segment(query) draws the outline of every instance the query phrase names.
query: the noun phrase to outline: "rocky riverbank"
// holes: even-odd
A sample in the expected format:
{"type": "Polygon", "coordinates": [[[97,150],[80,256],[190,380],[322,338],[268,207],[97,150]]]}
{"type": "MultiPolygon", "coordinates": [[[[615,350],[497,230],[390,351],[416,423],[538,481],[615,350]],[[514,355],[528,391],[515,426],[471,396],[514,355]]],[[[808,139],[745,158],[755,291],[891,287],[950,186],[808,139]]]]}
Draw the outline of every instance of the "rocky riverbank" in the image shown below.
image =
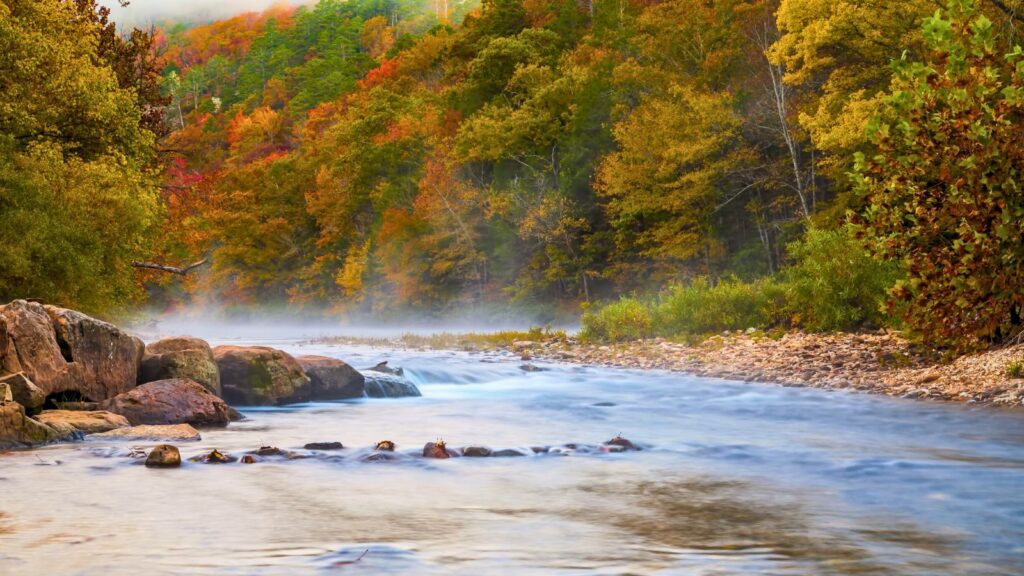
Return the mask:
{"type": "Polygon", "coordinates": [[[658,339],[611,345],[588,345],[571,338],[546,342],[517,341],[507,348],[527,360],[541,359],[617,367],[670,370],[702,376],[826,389],[846,389],[905,398],[938,400],[1000,406],[1024,407],[1024,380],[1010,368],[1024,359],[1024,344],[963,357],[947,363],[935,352],[915,346],[896,334],[887,333],[809,334],[794,332],[776,338],[758,333],[738,333],[715,336],[695,345],[679,343],[658,339]]]}
{"type": "Polygon", "coordinates": [[[486,353],[511,354],[522,358],[524,371],[539,370],[532,362],[544,360],[610,367],[667,370],[702,376],[789,386],[852,390],[904,398],[950,401],[982,405],[1023,407],[1024,405],[1024,344],[962,357],[950,362],[934,351],[912,344],[898,334],[889,332],[821,334],[794,332],[771,335],[755,331],[728,333],[711,337],[697,344],[691,344],[655,339],[616,344],[589,344],[560,332],[533,330],[526,333],[467,334],[407,335],[390,339],[330,339],[321,342],[356,343],[419,349],[453,349],[486,353]]]}
{"type": "Polygon", "coordinates": [[[242,417],[230,404],[245,406],[265,406],[366,397],[418,396],[420,391],[397,370],[386,367],[386,362],[360,372],[339,359],[320,357],[294,357],[281,350],[259,346],[211,346],[201,339],[190,337],[165,338],[148,344],[115,326],[75,311],[18,299],[0,307],[0,449],[28,447],[63,441],[77,441],[91,434],[143,439],[199,439],[194,427],[223,427],[242,417]]]}

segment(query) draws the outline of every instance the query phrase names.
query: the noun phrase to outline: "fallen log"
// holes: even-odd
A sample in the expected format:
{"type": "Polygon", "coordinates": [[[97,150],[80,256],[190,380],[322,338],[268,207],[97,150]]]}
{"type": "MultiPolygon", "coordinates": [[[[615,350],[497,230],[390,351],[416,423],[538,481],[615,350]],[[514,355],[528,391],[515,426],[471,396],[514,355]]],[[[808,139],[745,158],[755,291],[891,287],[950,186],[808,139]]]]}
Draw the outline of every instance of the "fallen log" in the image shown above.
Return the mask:
{"type": "Polygon", "coordinates": [[[160,271],[184,276],[191,272],[191,271],[204,265],[208,262],[208,258],[203,259],[184,267],[177,267],[148,262],[132,262],[133,267],[160,271]]]}

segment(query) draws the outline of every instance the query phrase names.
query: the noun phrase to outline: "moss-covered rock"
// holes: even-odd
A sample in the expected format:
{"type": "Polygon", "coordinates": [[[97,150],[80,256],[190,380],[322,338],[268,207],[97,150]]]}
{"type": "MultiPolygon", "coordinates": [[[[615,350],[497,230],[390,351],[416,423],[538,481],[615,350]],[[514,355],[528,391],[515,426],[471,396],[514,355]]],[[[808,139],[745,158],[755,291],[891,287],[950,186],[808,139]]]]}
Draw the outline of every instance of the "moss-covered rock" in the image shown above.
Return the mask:
{"type": "Polygon", "coordinates": [[[282,351],[267,347],[257,346],[250,347],[230,346],[219,346],[212,350],[220,372],[222,397],[231,404],[248,406],[267,405],[280,405],[310,401],[311,384],[302,367],[293,357],[282,351]]]}

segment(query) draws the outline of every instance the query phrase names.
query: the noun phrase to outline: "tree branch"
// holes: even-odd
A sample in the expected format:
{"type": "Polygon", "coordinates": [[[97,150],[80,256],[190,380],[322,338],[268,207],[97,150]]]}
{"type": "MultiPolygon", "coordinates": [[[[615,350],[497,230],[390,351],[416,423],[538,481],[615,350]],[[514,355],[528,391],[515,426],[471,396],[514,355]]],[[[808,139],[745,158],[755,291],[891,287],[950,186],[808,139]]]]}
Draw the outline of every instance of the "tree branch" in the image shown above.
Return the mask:
{"type": "Polygon", "coordinates": [[[1008,5],[1001,0],[989,0],[990,2],[1012,19],[1020,22],[1024,22],[1024,17],[1023,17],[1017,13],[1015,8],[1008,5]]]}
{"type": "Polygon", "coordinates": [[[147,262],[132,262],[133,267],[160,271],[184,276],[193,270],[208,263],[208,257],[184,267],[176,267],[147,262]]]}

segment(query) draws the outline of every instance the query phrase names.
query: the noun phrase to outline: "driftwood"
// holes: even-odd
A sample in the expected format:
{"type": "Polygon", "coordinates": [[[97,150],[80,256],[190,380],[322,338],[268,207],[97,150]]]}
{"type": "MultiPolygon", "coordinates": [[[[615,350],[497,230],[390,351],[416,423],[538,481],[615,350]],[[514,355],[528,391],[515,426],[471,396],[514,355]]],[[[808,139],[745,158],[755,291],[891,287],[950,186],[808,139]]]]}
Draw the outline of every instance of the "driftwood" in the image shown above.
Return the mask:
{"type": "Polygon", "coordinates": [[[204,265],[208,262],[208,257],[184,267],[176,267],[148,262],[133,262],[132,267],[155,270],[185,276],[193,270],[204,265]]]}

